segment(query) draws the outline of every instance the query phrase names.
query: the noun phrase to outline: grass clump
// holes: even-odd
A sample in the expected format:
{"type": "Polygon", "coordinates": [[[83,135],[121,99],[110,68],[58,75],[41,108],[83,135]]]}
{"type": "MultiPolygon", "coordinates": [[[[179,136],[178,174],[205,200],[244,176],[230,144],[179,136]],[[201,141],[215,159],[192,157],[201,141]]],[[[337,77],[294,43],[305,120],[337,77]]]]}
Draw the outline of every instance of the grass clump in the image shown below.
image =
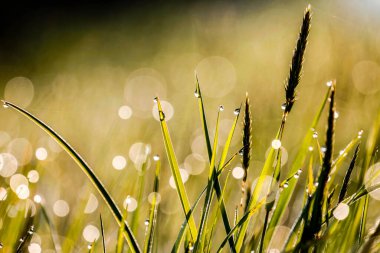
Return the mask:
{"type": "MultiPolygon", "coordinates": [[[[182,209],[184,220],[181,226],[172,223],[171,228],[179,231],[172,248],[172,252],[219,252],[225,251],[236,252],[342,252],[357,251],[366,252],[378,250],[377,238],[380,234],[380,227],[377,223],[371,231],[366,226],[369,203],[368,194],[380,188],[380,184],[371,184],[372,178],[366,178],[365,173],[377,162],[380,116],[376,119],[362,152],[359,152],[359,143],[363,136],[361,131],[339,155],[334,153],[334,137],[340,133],[335,131],[337,86],[335,81],[329,82],[326,93],[294,158],[291,162],[289,170],[285,171],[281,166],[283,152],[281,148],[287,118],[296,101],[296,89],[300,83],[304,56],[311,22],[311,8],[306,8],[285,86],[285,101],[280,126],[272,141],[268,154],[262,168],[253,167],[252,160],[253,153],[252,148],[252,113],[248,93],[243,104],[243,131],[241,143],[238,150],[231,151],[231,145],[242,108],[238,107],[234,111],[234,118],[221,152],[218,152],[219,140],[219,125],[224,109],[223,105],[218,108],[213,140],[210,135],[200,83],[197,76],[195,94],[197,100],[209,164],[209,169],[206,184],[198,189],[196,201],[191,202],[183,181],[163,109],[159,97],[155,98],[167,159],[182,209]],[[240,203],[234,203],[230,195],[235,193],[228,181],[232,164],[240,155],[243,171],[241,191],[243,192],[240,203]],[[285,236],[278,238],[277,230],[282,227],[284,213],[292,198],[298,197],[300,191],[303,205],[285,236]],[[317,127],[327,106],[327,127],[325,137],[325,147],[321,147],[318,140],[317,127]],[[352,189],[348,190],[349,186],[353,181],[353,170],[358,163],[362,169],[357,172],[359,180],[352,189]],[[259,170],[260,174],[251,190],[249,169],[259,170]],[[336,176],[338,169],[347,169],[342,183],[338,181],[336,176]],[[215,234],[219,226],[223,226],[224,233],[222,238],[216,238],[215,234]],[[349,166],[345,168],[343,162],[351,151],[353,154],[349,166]],[[312,168],[318,168],[315,174],[312,168]],[[307,176],[301,178],[301,172],[307,176]],[[340,190],[339,197],[335,193],[340,190]],[[279,245],[276,241],[283,241],[279,245]]],[[[124,252],[124,240],[131,252],[160,252],[157,233],[163,233],[158,225],[160,202],[158,195],[161,169],[165,169],[158,154],[153,157],[156,166],[153,184],[153,192],[147,220],[144,242],[138,242],[136,238],[139,210],[132,218],[132,229],[128,224],[126,211],[119,208],[99,178],[88,164],[68,142],[41,120],[27,111],[8,101],[3,101],[5,107],[10,107],[35,123],[51,136],[70,156],[82,170],[102,197],[119,227],[118,236],[112,239],[115,243],[116,252],[124,252]]],[[[2,248],[4,244],[11,245],[16,252],[25,252],[35,228],[33,219],[19,218],[21,240],[17,244],[13,237],[0,236],[2,248]]],[[[107,253],[105,238],[107,233],[102,216],[100,216],[101,236],[101,243],[92,243],[89,248],[89,252],[95,252],[96,247],[107,253]]],[[[145,166],[148,160],[144,161],[137,186],[139,202],[144,200],[145,166]]],[[[56,228],[41,204],[40,211],[48,222],[53,241],[56,236],[56,228]]],[[[9,231],[13,228],[12,223],[5,223],[5,229],[9,231]]]]}

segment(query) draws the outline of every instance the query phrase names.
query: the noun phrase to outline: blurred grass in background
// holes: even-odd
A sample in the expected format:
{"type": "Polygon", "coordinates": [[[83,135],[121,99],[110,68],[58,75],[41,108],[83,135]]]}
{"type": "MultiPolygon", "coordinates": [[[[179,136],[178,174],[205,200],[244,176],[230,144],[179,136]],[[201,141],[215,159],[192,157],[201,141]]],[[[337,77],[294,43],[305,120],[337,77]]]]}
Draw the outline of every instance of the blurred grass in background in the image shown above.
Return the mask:
{"type": "MultiPolygon", "coordinates": [[[[32,9],[27,15],[12,8],[13,18],[22,20],[18,25],[5,27],[4,38],[0,43],[0,87],[4,98],[25,108],[45,121],[66,138],[93,167],[120,206],[128,195],[137,198],[138,171],[149,149],[148,160],[156,153],[165,156],[159,124],[152,113],[154,96],[161,96],[178,160],[188,181],[185,185],[192,203],[207,180],[207,154],[194,95],[195,82],[194,71],[197,71],[202,87],[209,124],[213,129],[219,104],[225,107],[220,124],[220,144],[225,141],[234,116],[233,112],[244,100],[245,92],[249,91],[253,112],[253,160],[250,179],[257,177],[264,161],[266,152],[281,120],[283,96],[283,87],[300,24],[300,15],[308,3],[303,1],[257,3],[241,1],[236,3],[201,3],[125,5],[95,6],[79,9],[42,8],[32,9]]],[[[337,121],[336,152],[343,148],[361,129],[368,130],[379,110],[380,102],[380,2],[375,0],[357,1],[336,1],[312,2],[313,21],[297,102],[289,118],[283,141],[290,162],[323,97],[328,79],[337,79],[337,107],[340,116],[337,121]]],[[[39,129],[17,114],[0,109],[0,152],[13,153],[20,166],[17,173],[27,174],[31,169],[39,171],[39,180],[31,189],[31,195],[40,194],[59,234],[68,241],[69,247],[86,248],[88,243],[82,236],[82,229],[76,234],[71,227],[73,223],[84,228],[88,223],[99,227],[98,214],[102,211],[108,247],[113,249],[118,229],[100,198],[98,210],[91,192],[96,192],[73,162],[39,129]],[[54,207],[57,200],[65,200],[70,210],[64,217],[57,216],[54,207]],[[35,158],[37,148],[47,151],[47,158],[41,161],[35,158]],[[85,216],[83,212],[89,202],[93,207],[85,216]]],[[[159,252],[166,252],[171,248],[183,219],[177,195],[169,184],[170,170],[164,159],[161,180],[161,201],[158,222],[159,252]]],[[[147,171],[144,196],[141,204],[138,239],[143,240],[149,205],[147,198],[152,186],[154,170],[147,171]]],[[[231,190],[227,207],[232,217],[234,206],[240,202],[240,180],[230,180],[231,190]]],[[[297,200],[289,209],[285,225],[292,223],[303,200],[297,200]]],[[[39,235],[43,238],[48,236],[45,222],[41,220],[39,235]]],[[[239,148],[240,136],[236,135],[233,142],[235,150],[239,148]]],[[[379,216],[375,208],[370,208],[369,217],[379,216]]],[[[222,229],[216,233],[220,240],[224,234],[222,229]]],[[[320,124],[318,131],[324,132],[325,124],[320,124]]],[[[47,241],[43,248],[52,248],[47,241]]],[[[241,165],[236,161],[231,168],[241,165]]]]}

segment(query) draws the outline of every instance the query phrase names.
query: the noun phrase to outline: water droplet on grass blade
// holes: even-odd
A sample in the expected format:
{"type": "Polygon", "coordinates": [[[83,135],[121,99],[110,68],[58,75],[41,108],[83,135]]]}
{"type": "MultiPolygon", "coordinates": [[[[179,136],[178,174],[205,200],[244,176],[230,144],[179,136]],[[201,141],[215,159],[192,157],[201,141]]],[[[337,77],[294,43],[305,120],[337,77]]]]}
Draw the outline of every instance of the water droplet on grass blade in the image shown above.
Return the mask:
{"type": "Polygon", "coordinates": [[[281,147],[281,141],[277,139],[274,139],[271,144],[272,148],[277,150],[278,149],[281,147]]]}
{"type": "Polygon", "coordinates": [[[149,224],[149,219],[146,219],[144,223],[145,226],[148,226],[149,224]]]}
{"type": "Polygon", "coordinates": [[[238,108],[234,110],[234,114],[237,115],[241,114],[240,113],[240,108],[238,108]]]}
{"type": "Polygon", "coordinates": [[[224,111],[224,106],[222,105],[219,106],[219,111],[224,111]]]}
{"type": "Polygon", "coordinates": [[[334,118],[337,119],[339,118],[339,112],[335,112],[334,114],[334,118]]]}
{"type": "Polygon", "coordinates": [[[335,208],[333,212],[333,216],[338,220],[342,220],[346,219],[349,213],[349,206],[345,203],[339,203],[337,207],[335,208]]]}
{"type": "Polygon", "coordinates": [[[326,84],[327,87],[331,87],[333,83],[332,81],[328,81],[326,84]]]}
{"type": "Polygon", "coordinates": [[[154,103],[157,103],[158,99],[158,97],[155,97],[153,100],[154,103]]]}
{"type": "Polygon", "coordinates": [[[313,137],[314,139],[318,138],[318,133],[316,132],[313,133],[313,137]]]}
{"type": "Polygon", "coordinates": [[[154,155],[153,158],[154,161],[159,161],[160,159],[159,155],[154,155]]]}
{"type": "Polygon", "coordinates": [[[284,103],[281,105],[281,109],[284,110],[286,109],[286,103],[284,103]]]}
{"type": "Polygon", "coordinates": [[[164,121],[165,119],[165,114],[161,111],[159,111],[159,117],[160,121],[164,121]]]}
{"type": "Polygon", "coordinates": [[[197,90],[194,92],[194,96],[197,98],[201,97],[200,96],[200,95],[197,90]]]}

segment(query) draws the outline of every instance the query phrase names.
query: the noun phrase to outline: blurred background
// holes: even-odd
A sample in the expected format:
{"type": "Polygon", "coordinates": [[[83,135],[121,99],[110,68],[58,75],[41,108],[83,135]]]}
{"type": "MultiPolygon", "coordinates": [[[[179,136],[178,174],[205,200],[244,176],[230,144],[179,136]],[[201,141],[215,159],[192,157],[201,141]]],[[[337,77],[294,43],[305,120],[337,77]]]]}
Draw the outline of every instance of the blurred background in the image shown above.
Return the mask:
{"type": "MultiPolygon", "coordinates": [[[[336,154],[363,128],[365,136],[380,109],[380,0],[335,0],[330,1],[213,1],[205,3],[188,1],[127,2],[58,1],[54,3],[36,1],[32,3],[14,2],[3,6],[0,11],[0,96],[26,109],[47,123],[67,140],[90,164],[121,207],[129,194],[135,204],[128,206],[130,219],[138,207],[139,217],[137,225],[139,242],[143,242],[145,226],[149,205],[148,197],[153,188],[153,154],[159,154],[163,161],[160,192],[161,196],[157,235],[159,252],[168,252],[173,244],[184,217],[175,191],[170,182],[170,170],[167,163],[158,118],[154,110],[153,98],[157,95],[161,98],[175,149],[192,203],[206,184],[208,162],[196,100],[194,96],[196,70],[200,82],[211,133],[214,126],[219,105],[225,106],[221,117],[220,142],[224,143],[234,118],[233,112],[243,101],[248,91],[253,113],[253,160],[249,176],[251,183],[259,173],[267,150],[280,124],[284,99],[284,85],[305,8],[310,2],[313,15],[312,24],[297,101],[288,120],[282,145],[286,154],[283,167],[286,171],[327,90],[326,81],[337,79],[337,111],[336,154]],[[142,200],[138,204],[139,170],[144,159],[149,159],[142,200]]],[[[38,127],[12,110],[0,109],[0,149],[1,155],[0,204],[0,242],[16,240],[18,235],[5,235],[14,217],[22,216],[26,205],[41,200],[56,229],[61,246],[73,252],[82,252],[99,234],[99,212],[104,216],[107,248],[114,249],[118,228],[103,202],[85,176],[65,152],[38,127]],[[28,185],[28,192],[18,198],[11,197],[21,184],[28,185]]],[[[33,242],[45,252],[54,252],[47,222],[41,218],[33,242]]],[[[232,219],[234,206],[240,201],[240,179],[238,171],[229,181],[228,206],[232,219]]],[[[284,222],[284,227],[292,224],[302,202],[295,199],[284,222]]],[[[231,154],[240,148],[241,123],[234,138],[231,154]]],[[[324,141],[325,121],[324,117],[318,127],[320,143],[324,141]]],[[[216,235],[216,244],[224,237],[222,225],[216,235]]],[[[236,160],[230,169],[240,166],[240,161],[236,160]]]]}

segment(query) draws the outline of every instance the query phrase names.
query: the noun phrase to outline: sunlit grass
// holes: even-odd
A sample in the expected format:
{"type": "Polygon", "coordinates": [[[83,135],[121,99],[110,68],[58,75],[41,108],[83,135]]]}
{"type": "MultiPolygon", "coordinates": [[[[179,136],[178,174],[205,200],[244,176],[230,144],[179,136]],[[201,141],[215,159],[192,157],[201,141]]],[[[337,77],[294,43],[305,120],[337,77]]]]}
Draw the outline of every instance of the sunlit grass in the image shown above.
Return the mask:
{"type": "MultiPolygon", "coordinates": [[[[158,97],[154,98],[153,115],[158,121],[155,135],[161,130],[165,156],[151,155],[152,147],[141,144],[138,149],[144,149],[142,156],[135,157],[139,174],[125,181],[117,180],[117,187],[131,189],[129,193],[123,192],[122,198],[127,196],[121,209],[108,189],[112,185],[104,183],[102,179],[64,138],[38,117],[12,102],[3,101],[3,107],[17,111],[42,129],[66,151],[84,173],[92,186],[105,201],[99,204],[105,207],[100,218],[85,226],[82,210],[77,210],[71,223],[57,226],[47,210],[44,197],[49,193],[38,191],[38,179],[41,175],[29,165],[20,165],[11,154],[1,154],[0,173],[5,178],[0,189],[0,210],[2,215],[0,241],[4,252],[40,252],[44,242],[36,236],[41,228],[48,232],[47,238],[55,251],[62,252],[74,251],[72,244],[81,244],[80,250],[91,252],[126,252],[128,248],[132,252],[161,252],[170,248],[175,252],[223,252],[320,252],[377,251],[376,237],[380,234],[380,226],[376,224],[372,231],[366,225],[371,204],[369,196],[373,196],[380,187],[378,155],[380,115],[374,115],[372,128],[367,126],[368,134],[366,139],[362,130],[353,129],[354,137],[340,152],[336,152],[335,139],[341,137],[334,124],[338,117],[336,95],[339,91],[339,84],[334,81],[328,82],[325,97],[319,98],[322,102],[309,109],[315,116],[304,134],[304,139],[291,150],[294,154],[288,162],[289,170],[283,168],[283,136],[292,135],[293,129],[287,129],[293,107],[302,106],[301,101],[296,103],[298,85],[302,85],[301,77],[311,18],[311,11],[309,6],[305,12],[300,32],[285,85],[285,103],[280,106],[283,110],[277,132],[265,134],[273,138],[265,145],[269,148],[264,163],[258,166],[252,162],[256,147],[252,139],[255,134],[255,107],[251,110],[248,96],[233,108],[226,108],[222,105],[214,109],[216,120],[212,121],[206,116],[207,100],[202,94],[202,81],[196,76],[195,98],[199,111],[187,116],[197,118],[203,133],[208,169],[205,176],[193,177],[198,182],[190,181],[186,186],[181,172],[182,166],[178,161],[176,150],[183,143],[173,142],[169,131],[170,127],[162,101],[158,97]],[[178,202],[182,211],[183,224],[160,211],[160,204],[163,199],[168,200],[172,210],[178,202]],[[171,172],[177,199],[168,199],[175,195],[164,194],[160,180],[170,181],[163,177],[164,169],[171,172]],[[290,204],[297,197],[302,204],[300,210],[294,210],[296,217],[286,228],[283,220],[290,204]],[[220,140],[220,124],[227,110],[233,117],[226,139],[220,140]],[[232,162],[241,159],[243,175],[234,174],[232,162]],[[243,134],[238,136],[235,132],[244,108],[243,134]],[[103,219],[108,213],[114,217],[117,230],[108,234],[112,219],[103,219]],[[230,174],[242,180],[240,185],[231,183],[230,174]],[[232,140],[239,139],[237,150],[233,150],[232,140]],[[327,124],[326,131],[317,132],[321,124],[327,124]],[[252,169],[259,173],[258,178],[252,178],[252,169]],[[336,177],[339,171],[344,171],[344,178],[336,177]],[[154,173],[148,170],[151,162],[155,168],[154,173]],[[214,132],[210,130],[211,122],[215,122],[214,132]],[[146,195],[145,184],[152,192],[146,195]],[[143,203],[149,203],[148,210],[144,209],[143,203]],[[167,235],[175,233],[175,241],[167,235]],[[195,185],[190,196],[191,182],[195,185]],[[20,174],[14,174],[19,166],[20,174]],[[81,241],[82,232],[86,242],[81,241]],[[113,247],[106,247],[109,242],[113,247]]],[[[53,206],[55,216],[65,219],[70,211],[69,203],[59,199],[53,206]]],[[[113,168],[123,173],[128,161],[123,156],[116,155],[112,161],[113,168]]],[[[43,162],[49,158],[48,150],[40,146],[35,153],[36,161],[43,162]]],[[[131,113],[126,106],[119,108],[119,118],[130,119],[131,113]]],[[[72,194],[79,194],[79,189],[67,189],[72,194]]],[[[53,185],[66,184],[58,180],[53,185]]],[[[88,206],[83,201],[77,205],[88,206]]],[[[80,174],[75,173],[71,179],[80,174]]]]}

